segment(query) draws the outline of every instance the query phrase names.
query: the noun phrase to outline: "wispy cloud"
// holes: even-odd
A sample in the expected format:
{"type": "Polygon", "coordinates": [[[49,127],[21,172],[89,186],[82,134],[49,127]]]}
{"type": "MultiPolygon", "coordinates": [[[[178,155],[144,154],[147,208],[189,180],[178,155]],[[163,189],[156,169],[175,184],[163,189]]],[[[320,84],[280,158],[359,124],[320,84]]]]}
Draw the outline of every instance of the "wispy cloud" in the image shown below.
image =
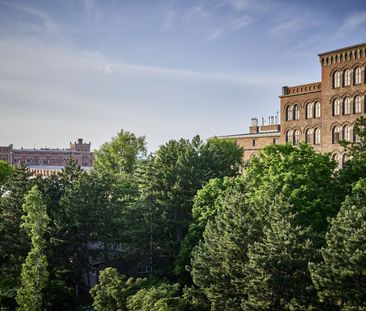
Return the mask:
{"type": "Polygon", "coordinates": [[[358,13],[354,13],[349,16],[345,18],[342,25],[339,30],[338,33],[339,36],[344,36],[352,32],[358,28],[363,31],[363,30],[364,29],[359,27],[362,26],[366,23],[366,12],[356,12],[358,13]]]}

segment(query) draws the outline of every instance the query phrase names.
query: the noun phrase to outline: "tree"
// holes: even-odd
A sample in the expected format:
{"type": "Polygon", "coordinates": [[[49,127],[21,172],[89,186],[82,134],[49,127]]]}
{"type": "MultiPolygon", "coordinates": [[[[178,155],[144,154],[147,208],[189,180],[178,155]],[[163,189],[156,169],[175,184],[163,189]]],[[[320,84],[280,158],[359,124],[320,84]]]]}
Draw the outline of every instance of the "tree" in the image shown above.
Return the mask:
{"type": "Polygon", "coordinates": [[[211,303],[211,310],[240,310],[241,301],[245,298],[245,281],[244,266],[247,260],[247,252],[249,245],[261,238],[262,232],[263,220],[258,218],[258,214],[254,207],[247,204],[244,193],[240,191],[233,192],[224,197],[218,210],[215,218],[207,223],[202,239],[192,254],[192,262],[191,273],[194,284],[198,286],[208,298],[211,303]]]}
{"type": "Polygon", "coordinates": [[[247,189],[250,201],[254,202],[264,197],[269,193],[275,195],[281,193],[286,200],[291,204],[293,212],[297,215],[296,222],[300,225],[306,227],[310,225],[318,232],[324,235],[328,228],[327,217],[333,217],[335,216],[344,197],[339,195],[343,193],[341,185],[337,184],[334,177],[335,162],[330,159],[328,155],[316,153],[313,148],[305,144],[300,144],[295,147],[287,144],[285,145],[272,145],[265,148],[257,157],[253,157],[249,162],[244,174],[247,182],[247,189]]]}
{"type": "Polygon", "coordinates": [[[338,175],[338,180],[343,190],[344,195],[351,193],[353,184],[357,182],[360,179],[366,177],[366,118],[362,116],[356,120],[353,129],[353,134],[357,139],[353,142],[342,141],[341,144],[345,149],[348,159],[343,168],[338,175]]]}
{"type": "Polygon", "coordinates": [[[0,187],[5,184],[8,179],[11,175],[14,169],[14,168],[7,163],[7,162],[0,160],[0,187]]]}
{"type": "Polygon", "coordinates": [[[22,206],[24,203],[25,194],[31,189],[32,181],[29,179],[30,173],[22,166],[14,170],[3,187],[4,193],[0,199],[0,286],[0,306],[15,308],[15,303],[16,289],[20,281],[19,277],[22,264],[29,250],[30,246],[29,240],[25,231],[20,228],[21,222],[21,217],[24,213],[22,206]]]}
{"type": "Polygon", "coordinates": [[[31,311],[35,311],[42,310],[42,291],[46,284],[48,278],[47,263],[47,259],[44,253],[45,242],[44,237],[49,222],[49,218],[47,214],[46,207],[43,202],[41,194],[35,185],[26,196],[23,208],[25,213],[22,217],[22,226],[27,232],[31,240],[32,247],[28,254],[24,264],[22,265],[21,280],[21,286],[18,290],[16,299],[18,304],[18,310],[31,311]]]}
{"type": "Polygon", "coordinates": [[[310,228],[303,228],[294,224],[295,215],[290,213],[291,207],[281,197],[277,197],[269,209],[268,218],[268,223],[263,230],[263,239],[252,244],[248,249],[248,261],[245,267],[245,290],[248,296],[242,303],[242,310],[309,310],[317,307],[316,291],[313,285],[308,267],[308,261],[319,261],[317,259],[319,252],[314,246],[310,239],[312,233],[310,228]]]}
{"type": "Polygon", "coordinates": [[[146,280],[140,279],[136,279],[130,278],[127,280],[122,276],[120,276],[115,268],[107,268],[100,272],[99,281],[90,291],[91,295],[93,299],[93,306],[96,311],[125,311],[129,310],[126,305],[128,296],[131,296],[138,291],[146,280]]]}
{"type": "Polygon", "coordinates": [[[100,148],[94,152],[95,157],[94,164],[95,171],[105,174],[113,174],[121,176],[127,175],[133,173],[138,160],[140,158],[146,155],[146,147],[145,136],[138,137],[134,134],[127,131],[121,130],[116,136],[112,138],[111,142],[104,143],[100,148]]]}
{"type": "Polygon", "coordinates": [[[181,311],[188,310],[185,302],[180,298],[179,293],[180,284],[173,284],[161,283],[157,285],[147,288],[140,289],[137,293],[133,295],[128,298],[127,306],[129,311],[181,311]]]}
{"type": "Polygon", "coordinates": [[[354,185],[352,193],[345,201],[342,205],[338,215],[331,222],[330,230],[326,236],[326,243],[321,252],[323,259],[322,263],[312,263],[308,265],[310,269],[313,281],[318,291],[318,295],[321,301],[328,303],[342,310],[366,310],[366,179],[361,179],[354,185]]]}
{"type": "Polygon", "coordinates": [[[216,215],[222,199],[228,194],[239,190],[244,191],[243,177],[225,177],[223,178],[219,178],[211,179],[203,188],[198,191],[193,200],[193,204],[192,211],[193,221],[190,223],[188,232],[181,244],[180,251],[175,263],[175,272],[176,274],[184,277],[185,284],[191,283],[188,272],[185,268],[190,265],[191,255],[193,249],[199,242],[202,238],[203,233],[208,222],[214,219],[216,215]]]}

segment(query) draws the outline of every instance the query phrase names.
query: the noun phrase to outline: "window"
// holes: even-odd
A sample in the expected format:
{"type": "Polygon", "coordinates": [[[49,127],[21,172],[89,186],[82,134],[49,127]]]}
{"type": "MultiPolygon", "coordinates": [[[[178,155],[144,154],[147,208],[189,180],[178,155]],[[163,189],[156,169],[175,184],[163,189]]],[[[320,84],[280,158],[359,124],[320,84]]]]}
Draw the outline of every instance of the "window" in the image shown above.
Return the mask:
{"type": "Polygon", "coordinates": [[[287,107],[286,116],[287,120],[292,120],[293,118],[293,106],[291,105],[287,107]]]}
{"type": "Polygon", "coordinates": [[[293,134],[291,130],[289,130],[288,132],[287,130],[286,137],[286,142],[292,144],[293,142],[293,134]]]}
{"type": "Polygon", "coordinates": [[[355,133],[355,131],[353,131],[353,141],[357,143],[358,143],[362,142],[360,140],[360,136],[355,133]]]}
{"type": "Polygon", "coordinates": [[[308,144],[312,144],[312,129],[307,129],[305,133],[305,142],[308,144]]]}
{"type": "Polygon", "coordinates": [[[320,144],[321,137],[321,133],[319,128],[316,128],[314,131],[314,144],[320,144]]]}
{"type": "Polygon", "coordinates": [[[361,84],[361,69],[360,67],[356,67],[354,71],[354,83],[355,85],[360,84],[361,84]]]}
{"type": "Polygon", "coordinates": [[[334,160],[337,164],[338,170],[340,167],[339,155],[336,153],[332,155],[332,160],[334,160]]]}
{"type": "Polygon", "coordinates": [[[344,154],[342,158],[342,166],[343,168],[348,160],[348,158],[347,154],[344,154]]]}
{"type": "Polygon", "coordinates": [[[308,119],[313,118],[313,103],[308,103],[306,106],[306,118],[308,119]]]}
{"type": "Polygon", "coordinates": [[[351,76],[350,71],[351,70],[347,69],[344,71],[343,80],[343,85],[346,86],[350,86],[351,82],[350,84],[351,80],[350,78],[351,76]]]}
{"type": "Polygon", "coordinates": [[[343,102],[343,114],[350,114],[350,101],[349,97],[346,97],[343,102]]]}
{"type": "Polygon", "coordinates": [[[294,105],[294,120],[299,120],[300,111],[299,110],[299,105],[295,104],[297,105],[294,105]]]}
{"type": "Polygon", "coordinates": [[[360,96],[356,96],[354,99],[354,113],[361,113],[361,98],[360,96]]]}
{"type": "Polygon", "coordinates": [[[300,135],[300,134],[299,130],[294,130],[294,134],[293,135],[294,137],[293,144],[296,145],[299,143],[300,135]]]}
{"type": "Polygon", "coordinates": [[[334,117],[336,115],[340,115],[340,101],[338,98],[334,100],[333,105],[333,113],[334,117]]]}
{"type": "Polygon", "coordinates": [[[350,127],[346,125],[345,127],[344,125],[343,132],[343,140],[348,141],[350,141],[350,127]]]}
{"type": "Polygon", "coordinates": [[[337,71],[333,74],[333,87],[336,88],[340,87],[340,73],[341,72],[337,71]]]}
{"type": "Polygon", "coordinates": [[[315,118],[320,118],[321,114],[321,111],[320,102],[316,102],[315,105],[315,110],[314,108],[315,112],[315,118]]]}
{"type": "Polygon", "coordinates": [[[277,138],[273,138],[273,144],[277,144],[277,138]]]}
{"type": "Polygon", "coordinates": [[[335,126],[332,131],[332,143],[334,144],[338,143],[340,136],[340,130],[338,126],[335,126]]]}
{"type": "Polygon", "coordinates": [[[253,139],[252,142],[252,146],[256,146],[256,139],[253,139]]]}

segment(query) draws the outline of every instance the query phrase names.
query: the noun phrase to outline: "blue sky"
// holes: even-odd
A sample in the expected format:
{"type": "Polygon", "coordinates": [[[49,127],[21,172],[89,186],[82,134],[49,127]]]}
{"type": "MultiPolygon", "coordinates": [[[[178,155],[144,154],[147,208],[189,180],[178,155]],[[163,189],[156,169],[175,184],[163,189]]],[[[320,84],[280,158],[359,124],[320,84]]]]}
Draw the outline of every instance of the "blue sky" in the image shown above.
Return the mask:
{"type": "Polygon", "coordinates": [[[0,0],[0,145],[13,144],[17,147],[66,147],[69,141],[82,137],[91,142],[94,148],[109,140],[122,128],[147,138],[149,150],[154,150],[169,139],[190,138],[199,133],[204,138],[216,135],[243,133],[247,131],[251,117],[267,117],[275,114],[279,107],[279,97],[282,86],[320,81],[320,69],[318,53],[366,41],[366,2],[362,0],[337,1],[241,0],[165,0],[72,0],[8,1],[0,0]]]}

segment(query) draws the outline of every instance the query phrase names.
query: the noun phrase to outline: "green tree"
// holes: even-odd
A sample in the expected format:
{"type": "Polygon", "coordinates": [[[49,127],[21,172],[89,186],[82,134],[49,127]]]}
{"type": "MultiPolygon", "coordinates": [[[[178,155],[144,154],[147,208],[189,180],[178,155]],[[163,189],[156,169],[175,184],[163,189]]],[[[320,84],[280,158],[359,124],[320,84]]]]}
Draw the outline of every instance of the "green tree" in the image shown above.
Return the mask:
{"type": "Polygon", "coordinates": [[[353,184],[362,178],[366,178],[366,118],[362,116],[356,120],[353,129],[353,134],[357,139],[352,142],[342,141],[341,144],[345,149],[348,155],[348,159],[344,166],[344,168],[339,172],[338,177],[339,182],[343,189],[343,193],[347,195],[351,193],[353,184]]]}
{"type": "Polygon", "coordinates": [[[318,295],[321,301],[331,304],[342,310],[366,310],[366,179],[361,179],[353,187],[352,195],[348,197],[343,204],[337,216],[331,222],[330,230],[326,236],[326,244],[321,253],[324,260],[320,263],[313,263],[308,265],[310,269],[314,283],[318,291],[318,295]]]}
{"type": "Polygon", "coordinates": [[[126,305],[128,296],[131,296],[138,291],[146,280],[141,279],[137,279],[129,278],[127,281],[122,275],[121,277],[115,268],[107,268],[100,272],[99,278],[99,282],[90,291],[91,295],[93,299],[93,306],[96,311],[126,311],[128,310],[126,305]]]}
{"type": "Polygon", "coordinates": [[[103,174],[112,174],[122,176],[133,173],[138,160],[140,158],[146,155],[146,146],[145,137],[138,137],[134,134],[127,131],[121,130],[116,136],[112,138],[111,142],[104,143],[100,148],[94,152],[95,157],[94,164],[95,170],[103,174]]]}
{"type": "Polygon", "coordinates": [[[330,159],[328,155],[316,153],[312,147],[305,144],[301,144],[295,147],[287,144],[285,145],[272,145],[265,148],[258,156],[251,159],[244,173],[247,183],[248,197],[252,203],[264,197],[269,193],[275,195],[281,193],[286,200],[291,204],[293,212],[297,215],[296,220],[298,224],[306,227],[310,225],[317,231],[324,235],[327,230],[327,217],[333,217],[335,216],[344,197],[338,195],[343,192],[340,185],[336,183],[334,177],[335,162],[330,159]]]}
{"type": "Polygon", "coordinates": [[[27,256],[25,262],[22,266],[21,279],[21,287],[18,289],[16,298],[18,305],[18,310],[33,311],[37,311],[42,309],[42,291],[46,284],[48,278],[47,263],[47,259],[44,253],[45,242],[44,237],[49,222],[49,218],[47,214],[46,207],[43,201],[41,194],[35,185],[26,196],[23,206],[25,214],[21,217],[23,222],[21,226],[26,230],[31,240],[32,247],[27,256]]]}
{"type": "Polygon", "coordinates": [[[31,188],[32,181],[29,179],[30,173],[23,167],[19,167],[14,170],[3,187],[4,193],[0,199],[0,286],[0,306],[3,307],[15,308],[15,303],[16,289],[19,285],[20,279],[21,266],[30,248],[30,243],[26,233],[20,227],[21,221],[21,217],[24,213],[22,206],[24,203],[24,198],[26,194],[31,188]]]}
{"type": "Polygon", "coordinates": [[[262,232],[263,220],[258,218],[258,214],[255,209],[247,204],[244,193],[240,191],[235,192],[229,193],[222,199],[215,218],[207,223],[202,239],[192,254],[192,262],[191,273],[194,284],[198,286],[208,298],[211,303],[211,310],[240,310],[241,301],[245,298],[245,281],[244,266],[247,260],[247,251],[250,244],[260,239],[262,232]]]}
{"type": "MultiPolygon", "coordinates": [[[[11,175],[14,169],[14,168],[7,163],[7,162],[0,160],[0,187],[5,184],[8,179],[11,175]]],[[[1,194],[1,190],[0,192],[1,194]]]]}
{"type": "Polygon", "coordinates": [[[225,177],[223,178],[218,178],[212,179],[201,189],[196,194],[193,201],[192,213],[193,219],[189,226],[188,232],[181,244],[180,250],[175,265],[175,273],[178,275],[183,276],[186,284],[191,282],[188,272],[186,271],[186,267],[190,265],[191,255],[193,248],[198,244],[201,239],[207,223],[215,218],[222,199],[229,192],[244,191],[243,177],[225,177]]]}
{"type": "Polygon", "coordinates": [[[306,310],[315,309],[317,305],[316,292],[312,282],[308,266],[308,261],[318,261],[319,250],[315,248],[310,239],[312,233],[310,228],[304,228],[293,224],[295,215],[290,213],[291,207],[278,196],[268,210],[268,223],[263,230],[263,239],[252,244],[248,249],[248,261],[245,267],[245,290],[248,296],[242,303],[242,310],[306,310]]]}
{"type": "Polygon", "coordinates": [[[129,297],[127,302],[128,310],[131,311],[182,311],[187,310],[185,302],[180,298],[179,293],[179,284],[174,284],[160,283],[159,285],[153,286],[149,288],[145,288],[141,289],[135,294],[129,297]]]}

